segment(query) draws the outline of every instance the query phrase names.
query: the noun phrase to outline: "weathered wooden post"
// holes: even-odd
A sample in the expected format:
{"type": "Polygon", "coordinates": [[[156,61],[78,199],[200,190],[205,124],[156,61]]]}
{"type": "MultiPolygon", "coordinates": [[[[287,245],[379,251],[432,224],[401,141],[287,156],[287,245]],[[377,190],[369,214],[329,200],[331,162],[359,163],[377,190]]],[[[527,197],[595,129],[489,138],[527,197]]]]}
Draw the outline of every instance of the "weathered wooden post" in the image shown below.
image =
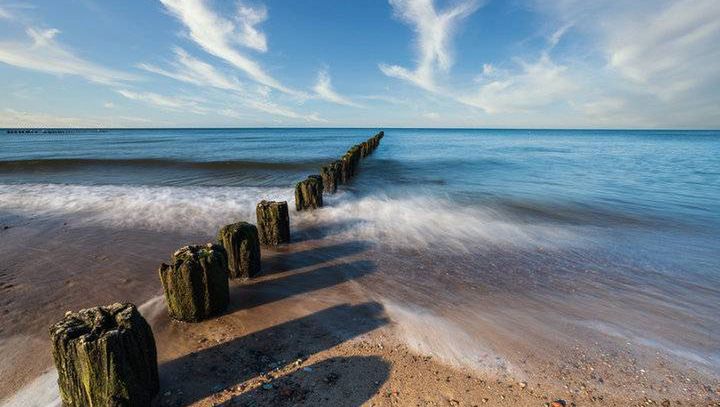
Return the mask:
{"type": "Polygon", "coordinates": [[[290,242],[290,234],[288,206],[286,201],[279,202],[262,200],[256,207],[256,212],[258,232],[260,244],[264,246],[277,246],[277,245],[290,242]]]}
{"type": "Polygon", "coordinates": [[[340,168],[340,184],[346,184],[349,182],[352,175],[351,167],[352,165],[349,155],[347,153],[341,157],[340,162],[341,163],[340,168]]]}
{"type": "Polygon", "coordinates": [[[319,208],[323,206],[323,198],[322,200],[323,187],[322,178],[318,175],[311,175],[306,179],[296,184],[295,194],[296,210],[299,211],[319,208]]]}
{"type": "Polygon", "coordinates": [[[179,321],[196,322],[221,313],[228,307],[229,295],[227,255],[222,246],[208,243],[207,245],[184,246],[173,254],[170,265],[162,263],[159,272],[170,316],[179,321]]]}
{"type": "Polygon", "coordinates": [[[53,349],[53,359],[58,372],[58,385],[63,406],[71,407],[102,406],[142,407],[152,405],[159,391],[159,383],[156,347],[151,328],[133,304],[117,304],[86,309],[76,313],[68,312],[62,320],[51,326],[50,333],[53,349]]]}
{"type": "Polygon", "coordinates": [[[321,175],[323,183],[323,191],[327,193],[333,194],[337,191],[337,186],[341,181],[341,177],[342,163],[339,159],[321,168],[321,175]]]}
{"type": "Polygon", "coordinates": [[[220,229],[217,239],[219,244],[223,246],[227,254],[228,270],[228,274],[230,278],[248,279],[253,277],[260,273],[261,269],[261,260],[258,230],[255,225],[245,222],[240,222],[228,225],[220,229]]]}
{"type": "Polygon", "coordinates": [[[371,150],[370,142],[368,141],[366,141],[362,143],[361,144],[362,150],[361,148],[362,157],[364,158],[368,156],[370,154],[371,150]]]}

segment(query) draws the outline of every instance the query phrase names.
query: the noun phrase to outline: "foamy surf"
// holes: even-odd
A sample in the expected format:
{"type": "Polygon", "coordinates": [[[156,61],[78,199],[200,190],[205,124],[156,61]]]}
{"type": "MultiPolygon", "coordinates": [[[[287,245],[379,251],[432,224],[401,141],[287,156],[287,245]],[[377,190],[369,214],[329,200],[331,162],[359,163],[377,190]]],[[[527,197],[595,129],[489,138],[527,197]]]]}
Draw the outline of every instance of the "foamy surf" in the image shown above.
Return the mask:
{"type": "Polygon", "coordinates": [[[56,369],[52,368],[38,377],[19,391],[9,398],[0,403],[0,407],[58,407],[62,405],[57,387],[58,374],[56,369]]]}
{"type": "Polygon", "coordinates": [[[317,225],[338,238],[362,240],[381,243],[386,247],[408,249],[422,249],[435,248],[467,253],[492,246],[532,246],[555,248],[580,245],[584,242],[580,228],[564,225],[533,223],[517,220],[507,213],[481,206],[464,207],[442,197],[422,196],[395,198],[382,194],[377,194],[358,198],[348,191],[328,200],[329,205],[314,213],[301,215],[299,225],[310,224],[317,225]]]}
{"type": "Polygon", "coordinates": [[[466,332],[463,328],[456,324],[423,308],[406,306],[387,300],[382,300],[385,310],[396,325],[400,336],[410,349],[419,354],[432,356],[451,366],[466,368],[493,377],[509,374],[518,379],[524,378],[521,372],[513,367],[506,359],[481,342],[481,338],[475,337],[466,332]]]}
{"type": "Polygon", "coordinates": [[[96,225],[114,228],[185,231],[192,230],[214,233],[219,227],[231,220],[255,221],[255,204],[263,199],[276,200],[287,200],[292,195],[289,189],[245,187],[197,187],[117,186],[113,185],[97,186],[47,184],[23,184],[19,185],[4,185],[0,190],[0,210],[26,216],[73,217],[76,225],[96,225]]]}

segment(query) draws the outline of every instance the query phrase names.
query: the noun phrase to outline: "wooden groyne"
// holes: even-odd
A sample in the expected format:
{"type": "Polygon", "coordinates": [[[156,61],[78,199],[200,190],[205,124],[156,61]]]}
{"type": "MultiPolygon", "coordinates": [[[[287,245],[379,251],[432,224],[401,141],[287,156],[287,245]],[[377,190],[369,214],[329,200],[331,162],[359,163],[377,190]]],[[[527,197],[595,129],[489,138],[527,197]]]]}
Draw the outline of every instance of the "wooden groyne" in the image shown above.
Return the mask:
{"type": "MultiPolygon", "coordinates": [[[[152,330],[133,304],[114,304],[66,314],[65,318],[52,326],[49,330],[53,345],[53,357],[59,376],[58,382],[63,406],[147,406],[156,404],[159,387],[156,348],[152,330]]],[[[275,247],[290,242],[288,202],[263,201],[256,205],[257,226],[244,222],[231,223],[221,228],[217,236],[217,243],[185,246],[173,253],[169,264],[162,263],[158,272],[170,317],[178,321],[197,322],[223,314],[229,305],[229,279],[251,279],[261,271],[261,247],[275,247]]],[[[341,185],[347,184],[359,173],[361,160],[372,154],[384,136],[381,131],[367,140],[353,146],[339,159],[321,167],[319,175],[313,174],[296,184],[295,191],[296,211],[305,211],[323,207],[323,194],[334,194],[341,185]]]]}

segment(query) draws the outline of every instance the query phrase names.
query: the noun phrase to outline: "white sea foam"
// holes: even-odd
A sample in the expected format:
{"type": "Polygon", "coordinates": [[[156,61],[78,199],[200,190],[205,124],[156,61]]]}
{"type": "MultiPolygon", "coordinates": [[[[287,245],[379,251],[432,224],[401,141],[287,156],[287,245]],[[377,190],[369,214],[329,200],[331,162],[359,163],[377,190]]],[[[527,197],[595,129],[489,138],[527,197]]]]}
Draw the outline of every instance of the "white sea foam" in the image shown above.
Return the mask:
{"type": "Polygon", "coordinates": [[[52,407],[61,406],[61,402],[57,386],[58,373],[56,369],[52,368],[38,377],[9,398],[1,402],[0,407],[52,407]]]}
{"type": "Polygon", "coordinates": [[[720,370],[720,352],[716,352],[703,354],[696,351],[660,338],[654,339],[641,335],[635,333],[628,329],[615,324],[597,320],[582,320],[575,322],[579,325],[589,328],[606,335],[617,338],[659,351],[667,355],[671,355],[681,360],[693,363],[697,367],[703,366],[716,373],[720,370]]]}
{"type": "Polygon", "coordinates": [[[431,355],[452,366],[467,368],[493,376],[497,376],[508,373],[519,379],[523,377],[521,372],[487,346],[481,342],[479,338],[470,334],[457,324],[449,320],[418,307],[410,307],[398,304],[392,301],[383,300],[385,311],[397,326],[401,336],[410,349],[421,355],[431,355]]]}
{"type": "MultiPolygon", "coordinates": [[[[430,196],[418,196],[395,198],[380,194],[357,198],[352,193],[343,192],[327,199],[329,205],[317,211],[297,213],[292,211],[291,222],[301,229],[305,227],[324,228],[327,234],[334,234],[341,238],[356,239],[379,242],[389,247],[404,248],[423,248],[434,247],[465,251],[469,251],[489,245],[512,245],[563,246],[580,244],[582,233],[577,233],[570,227],[519,221],[500,211],[480,206],[474,207],[460,206],[448,199],[430,196]]],[[[0,189],[0,209],[25,216],[51,216],[74,217],[73,225],[98,225],[116,228],[142,228],[152,230],[191,230],[212,233],[219,227],[231,220],[255,221],[255,204],[262,199],[287,200],[293,207],[292,190],[286,188],[218,187],[116,186],[96,186],[41,184],[3,185],[0,189]]]]}
{"type": "Polygon", "coordinates": [[[193,230],[211,232],[231,220],[255,220],[255,204],[262,199],[286,200],[292,195],[289,189],[245,187],[169,187],[147,186],[98,186],[39,184],[18,185],[3,185],[0,189],[0,209],[26,216],[72,216],[76,218],[74,224],[97,225],[118,228],[142,228],[154,230],[193,230]]]}
{"type": "Polygon", "coordinates": [[[342,237],[380,242],[387,246],[399,248],[425,248],[434,247],[460,251],[470,251],[492,245],[563,247],[581,244],[580,232],[571,227],[525,222],[513,219],[510,215],[487,207],[466,207],[460,206],[445,198],[426,196],[394,198],[383,195],[373,195],[356,199],[347,193],[329,200],[330,205],[320,210],[304,216],[299,223],[326,227],[342,237]]]}

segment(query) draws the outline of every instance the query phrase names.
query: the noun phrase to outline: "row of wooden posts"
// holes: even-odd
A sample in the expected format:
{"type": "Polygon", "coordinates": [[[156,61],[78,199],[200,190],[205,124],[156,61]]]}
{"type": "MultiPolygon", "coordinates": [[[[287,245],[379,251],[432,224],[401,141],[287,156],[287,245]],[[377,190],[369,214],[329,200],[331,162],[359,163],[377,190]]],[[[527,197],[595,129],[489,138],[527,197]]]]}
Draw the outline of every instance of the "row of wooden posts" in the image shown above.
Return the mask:
{"type": "MultiPolygon", "coordinates": [[[[57,369],[60,394],[64,406],[111,406],[138,407],[151,405],[159,392],[159,382],[156,347],[151,328],[133,304],[116,304],[85,309],[75,313],[68,312],[63,319],[50,328],[54,361],[57,369]]],[[[229,279],[247,279],[256,276],[261,270],[261,246],[271,247],[290,242],[289,214],[287,201],[262,201],[256,205],[257,226],[242,221],[220,228],[216,243],[182,247],[173,254],[170,263],[160,265],[159,273],[169,314],[174,319],[187,322],[197,322],[224,312],[229,304],[229,279]]],[[[296,211],[312,210],[323,206],[322,193],[335,193],[339,185],[346,184],[357,173],[360,160],[374,152],[384,135],[382,131],[366,141],[354,146],[340,159],[322,167],[320,175],[312,175],[295,186],[296,211]]]]}

